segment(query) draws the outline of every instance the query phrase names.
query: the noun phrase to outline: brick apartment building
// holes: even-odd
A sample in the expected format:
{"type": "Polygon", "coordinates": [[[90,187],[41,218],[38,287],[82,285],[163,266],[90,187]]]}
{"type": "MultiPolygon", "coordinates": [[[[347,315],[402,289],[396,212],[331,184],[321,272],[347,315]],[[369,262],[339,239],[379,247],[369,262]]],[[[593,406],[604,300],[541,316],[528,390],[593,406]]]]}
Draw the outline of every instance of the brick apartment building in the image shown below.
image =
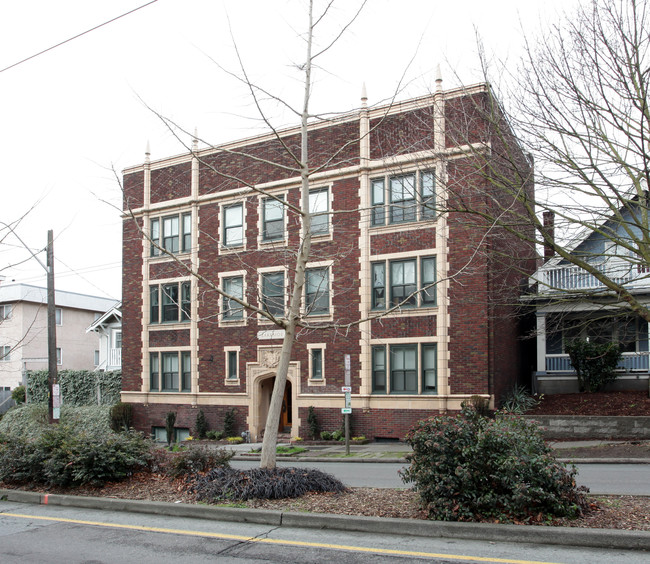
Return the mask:
{"type": "MultiPolygon", "coordinates": [[[[517,305],[521,280],[535,270],[534,248],[484,223],[478,216],[449,210],[450,202],[505,209],[512,203],[477,169],[477,154],[504,170],[494,149],[499,141],[483,112],[491,100],[487,85],[443,91],[440,80],[434,94],[384,107],[368,108],[363,98],[361,109],[336,120],[310,124],[309,143],[312,169],[309,199],[313,216],[313,240],[304,296],[305,322],[294,345],[283,407],[281,430],[308,438],[307,413],[313,405],[321,430],[335,430],[341,426],[346,370],[352,387],[352,433],[373,438],[401,438],[416,420],[460,408],[462,402],[477,394],[496,400],[521,377],[523,366],[517,305]]],[[[175,411],[180,432],[191,433],[199,408],[206,414],[211,429],[221,429],[226,411],[235,408],[238,433],[248,429],[254,439],[262,436],[284,331],[257,313],[244,309],[234,300],[221,296],[210,284],[280,316],[288,301],[300,231],[300,184],[296,167],[273,134],[199,150],[196,139],[191,153],[141,164],[124,170],[125,215],[123,229],[123,401],[134,403],[136,427],[159,432],[169,411],[175,411]],[[190,275],[186,266],[198,272],[199,278],[190,275]],[[173,254],[162,253],[152,241],[173,254]]],[[[300,145],[298,128],[281,131],[282,144],[296,151],[300,145]]]]}

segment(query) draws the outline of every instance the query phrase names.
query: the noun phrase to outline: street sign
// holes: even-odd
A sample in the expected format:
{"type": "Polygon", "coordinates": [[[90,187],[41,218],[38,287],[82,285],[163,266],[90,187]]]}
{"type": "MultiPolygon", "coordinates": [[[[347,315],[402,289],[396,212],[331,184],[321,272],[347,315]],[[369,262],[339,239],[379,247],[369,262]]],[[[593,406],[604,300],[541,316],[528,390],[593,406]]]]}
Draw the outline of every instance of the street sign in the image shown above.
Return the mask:
{"type": "Polygon", "coordinates": [[[346,408],[342,408],[341,411],[342,414],[350,414],[352,413],[352,409],[347,407],[346,408]]]}
{"type": "Polygon", "coordinates": [[[351,355],[347,354],[344,357],[344,366],[345,368],[344,373],[344,377],[345,385],[349,387],[351,383],[351,372],[350,368],[351,366],[351,361],[350,356],[351,355]]]}
{"type": "Polygon", "coordinates": [[[346,392],[345,395],[345,406],[346,408],[350,408],[351,406],[351,394],[350,392],[346,392]]]}
{"type": "Polygon", "coordinates": [[[343,393],[351,393],[351,386],[342,386],[341,390],[342,390],[343,393]]]}

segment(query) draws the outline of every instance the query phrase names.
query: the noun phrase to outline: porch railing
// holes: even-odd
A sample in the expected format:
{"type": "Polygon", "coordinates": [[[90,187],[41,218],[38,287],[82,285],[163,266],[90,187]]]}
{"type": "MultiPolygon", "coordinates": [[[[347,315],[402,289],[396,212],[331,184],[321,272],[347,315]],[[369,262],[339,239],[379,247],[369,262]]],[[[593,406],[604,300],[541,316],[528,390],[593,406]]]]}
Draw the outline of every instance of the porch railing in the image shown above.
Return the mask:
{"type": "MultiPolygon", "coordinates": [[[[577,266],[570,265],[548,268],[543,268],[539,273],[540,293],[550,293],[560,291],[579,291],[601,289],[605,287],[593,274],[589,273],[577,266]]],[[[618,260],[620,261],[610,261],[601,265],[593,265],[600,271],[617,284],[632,287],[650,287],[650,278],[646,268],[640,268],[636,265],[618,260]]]]}
{"type": "Polygon", "coordinates": [[[114,348],[109,350],[109,366],[114,367],[121,367],[121,356],[122,348],[114,348]]]}
{"type": "MultiPolygon", "coordinates": [[[[627,371],[648,371],[650,366],[649,361],[649,357],[650,353],[646,352],[640,353],[624,353],[617,367],[618,370],[627,371]]],[[[546,372],[573,372],[574,370],[570,361],[569,355],[563,354],[551,354],[546,356],[546,372]]]]}

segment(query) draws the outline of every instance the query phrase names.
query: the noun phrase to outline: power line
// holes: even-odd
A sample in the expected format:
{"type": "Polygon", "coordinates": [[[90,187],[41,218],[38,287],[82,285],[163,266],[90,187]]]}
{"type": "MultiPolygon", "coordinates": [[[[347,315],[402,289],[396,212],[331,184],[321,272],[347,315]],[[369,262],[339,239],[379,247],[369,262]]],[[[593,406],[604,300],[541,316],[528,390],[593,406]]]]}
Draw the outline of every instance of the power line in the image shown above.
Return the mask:
{"type": "Polygon", "coordinates": [[[87,30],[61,42],[37,53],[8,66],[0,70],[0,73],[10,69],[30,60],[67,43],[73,41],[73,40],[100,28],[150,5],[158,1],[159,0],[151,0],[151,1],[112,19],[87,30]]]}

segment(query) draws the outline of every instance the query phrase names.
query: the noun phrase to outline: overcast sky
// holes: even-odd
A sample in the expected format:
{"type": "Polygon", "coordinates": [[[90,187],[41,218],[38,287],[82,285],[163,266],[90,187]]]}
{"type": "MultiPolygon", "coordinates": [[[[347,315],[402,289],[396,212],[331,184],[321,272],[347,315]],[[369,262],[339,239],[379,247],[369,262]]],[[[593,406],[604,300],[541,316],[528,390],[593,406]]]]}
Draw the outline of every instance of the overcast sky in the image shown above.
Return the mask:
{"type": "MultiPolygon", "coordinates": [[[[121,191],[114,173],[143,161],[147,141],[154,160],[186,151],[151,108],[190,131],[197,127],[200,138],[217,145],[263,131],[254,108],[241,85],[220,68],[237,70],[233,38],[251,77],[282,98],[299,103],[303,91],[293,64],[303,61],[304,45],[300,37],[306,18],[306,0],[158,0],[146,6],[148,0],[23,0],[0,5],[0,144],[2,200],[0,222],[11,224],[27,213],[14,230],[36,254],[45,248],[48,229],[54,229],[56,288],[119,299],[121,295],[121,191]],[[141,6],[145,7],[10,69],[4,68],[141,6]]],[[[516,64],[522,45],[522,27],[531,37],[577,0],[466,0],[455,2],[436,0],[369,0],[363,13],[338,45],[324,56],[315,75],[313,109],[326,113],[356,109],[364,81],[371,106],[390,98],[401,83],[400,100],[421,95],[433,89],[436,65],[441,65],[445,88],[481,81],[476,51],[476,32],[490,55],[516,64]]],[[[15,236],[9,235],[0,242],[0,273],[9,281],[46,285],[45,272],[15,236]]],[[[359,0],[339,0],[319,38],[324,43],[360,5],[359,0]]],[[[276,110],[277,125],[295,125],[298,119],[276,110]]]]}

